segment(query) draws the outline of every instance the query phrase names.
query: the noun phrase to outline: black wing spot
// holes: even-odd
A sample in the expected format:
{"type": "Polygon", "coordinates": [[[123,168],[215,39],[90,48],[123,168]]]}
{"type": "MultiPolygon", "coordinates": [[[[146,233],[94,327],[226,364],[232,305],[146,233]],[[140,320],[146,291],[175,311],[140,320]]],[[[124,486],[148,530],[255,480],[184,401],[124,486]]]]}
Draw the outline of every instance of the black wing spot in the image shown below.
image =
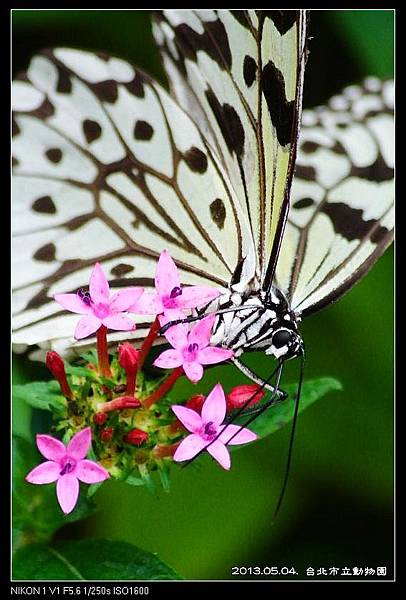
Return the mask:
{"type": "Polygon", "coordinates": [[[247,86],[247,87],[251,87],[256,78],[257,66],[256,62],[254,58],[248,55],[246,55],[244,59],[243,68],[243,74],[244,80],[247,86]]]}
{"type": "Polygon", "coordinates": [[[138,120],[135,124],[134,129],[134,139],[142,141],[149,141],[152,137],[154,133],[153,127],[147,122],[142,120],[138,120]]]}
{"type": "Polygon", "coordinates": [[[85,119],[82,124],[83,131],[87,142],[89,144],[96,140],[100,138],[102,132],[102,128],[96,121],[89,119],[85,119]]]}
{"type": "Polygon", "coordinates": [[[61,161],[63,154],[60,148],[52,148],[48,149],[45,153],[46,156],[49,161],[55,164],[57,164],[61,161]]]}
{"type": "Polygon", "coordinates": [[[218,99],[210,88],[205,93],[209,104],[214,114],[230,153],[234,153],[239,157],[243,156],[245,136],[243,127],[240,119],[234,107],[228,104],[221,105],[218,99]]]}
{"type": "Polygon", "coordinates": [[[122,277],[127,274],[133,271],[134,267],[130,265],[124,263],[120,263],[111,269],[111,274],[116,277],[122,277]]]}
{"type": "Polygon", "coordinates": [[[280,146],[285,146],[291,142],[294,122],[295,100],[287,101],[286,96],[284,79],[281,71],[276,67],[272,61],[269,61],[262,70],[263,91],[267,104],[272,123],[274,125],[280,146]]]}
{"type": "Polygon", "coordinates": [[[51,262],[55,260],[56,256],[56,248],[54,243],[48,243],[37,250],[34,255],[34,259],[43,262],[51,262]]]}
{"type": "Polygon", "coordinates": [[[298,12],[294,10],[271,10],[267,11],[263,11],[265,17],[268,16],[272,21],[279,33],[283,35],[289,31],[296,21],[298,16],[298,12]]]}
{"type": "Polygon", "coordinates": [[[59,93],[67,94],[71,93],[72,87],[72,83],[68,73],[64,70],[57,64],[58,77],[56,91],[59,93]]]}
{"type": "Polygon", "coordinates": [[[183,154],[183,158],[188,166],[193,172],[204,173],[206,172],[208,166],[208,162],[206,154],[197,147],[193,146],[187,152],[183,154]]]}
{"type": "Polygon", "coordinates": [[[311,198],[309,197],[305,197],[307,198],[302,198],[294,203],[292,207],[295,209],[300,209],[307,208],[315,204],[315,201],[311,198]]]}
{"type": "Polygon", "coordinates": [[[116,102],[118,95],[118,85],[116,81],[112,80],[105,80],[105,81],[94,83],[89,85],[95,94],[100,100],[111,104],[116,102]]]}
{"type": "Polygon", "coordinates": [[[219,229],[223,229],[226,216],[226,211],[224,203],[220,198],[216,198],[210,205],[210,211],[213,222],[217,225],[219,229]]]}
{"type": "Polygon", "coordinates": [[[44,214],[56,214],[57,210],[55,205],[51,197],[48,194],[47,196],[43,196],[35,200],[32,205],[32,209],[36,212],[44,214]]]}
{"type": "Polygon", "coordinates": [[[315,152],[316,152],[320,145],[316,143],[311,141],[306,141],[300,145],[300,150],[303,152],[307,154],[311,154],[315,152]]]}
{"type": "Polygon", "coordinates": [[[18,135],[21,131],[19,126],[15,118],[13,116],[12,123],[12,137],[14,137],[18,135]]]}

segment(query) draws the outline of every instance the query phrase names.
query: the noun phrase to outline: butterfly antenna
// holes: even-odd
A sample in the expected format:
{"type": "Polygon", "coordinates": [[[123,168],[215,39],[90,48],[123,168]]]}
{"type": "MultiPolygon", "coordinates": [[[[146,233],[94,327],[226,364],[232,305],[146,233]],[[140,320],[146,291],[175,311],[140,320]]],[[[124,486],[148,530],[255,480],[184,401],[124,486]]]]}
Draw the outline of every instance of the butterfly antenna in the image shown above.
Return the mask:
{"type": "Polygon", "coordinates": [[[290,436],[287,459],[286,464],[283,482],[277,503],[274,512],[272,520],[273,525],[281,507],[285,493],[289,477],[293,450],[293,446],[296,428],[303,380],[304,370],[304,363],[305,359],[303,349],[301,355],[300,371],[298,387],[295,401],[295,405],[290,436]]]}

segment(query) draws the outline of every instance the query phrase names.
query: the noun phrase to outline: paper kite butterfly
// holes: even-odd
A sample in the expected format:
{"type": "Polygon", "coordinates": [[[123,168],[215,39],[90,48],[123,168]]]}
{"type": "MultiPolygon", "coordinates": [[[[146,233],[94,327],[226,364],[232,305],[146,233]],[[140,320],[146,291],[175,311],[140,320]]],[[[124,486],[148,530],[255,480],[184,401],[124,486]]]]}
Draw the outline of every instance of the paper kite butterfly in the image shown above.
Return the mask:
{"type": "MultiPolygon", "coordinates": [[[[66,313],[52,300],[55,293],[76,291],[87,284],[90,267],[100,261],[113,287],[152,286],[155,261],[165,247],[177,263],[185,284],[211,284],[223,290],[219,300],[204,310],[218,312],[212,341],[234,350],[236,366],[257,379],[237,358],[247,350],[261,350],[281,362],[304,352],[297,322],[339,298],[364,275],[393,240],[393,82],[369,77],[360,86],[350,85],[323,107],[302,111],[302,95],[307,48],[307,11],[168,10],[154,14],[153,33],[160,48],[170,85],[170,93],[124,60],[104,54],[64,48],[43,51],[33,58],[26,72],[15,81],[13,92],[13,117],[14,339],[17,349],[32,346],[62,351],[80,345],[71,338],[76,315],[66,313]]],[[[146,317],[139,317],[134,337],[142,337],[150,324],[146,317]]],[[[112,333],[112,341],[124,334],[112,333]]]]}

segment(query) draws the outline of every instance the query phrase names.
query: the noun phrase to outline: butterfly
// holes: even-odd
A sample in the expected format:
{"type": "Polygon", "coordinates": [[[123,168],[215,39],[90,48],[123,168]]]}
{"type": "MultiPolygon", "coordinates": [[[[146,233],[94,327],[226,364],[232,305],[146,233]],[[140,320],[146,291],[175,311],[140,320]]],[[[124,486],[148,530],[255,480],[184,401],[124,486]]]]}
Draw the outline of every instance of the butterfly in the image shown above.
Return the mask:
{"type": "MultiPolygon", "coordinates": [[[[218,301],[204,310],[218,312],[212,342],[234,350],[234,363],[253,380],[265,383],[238,358],[249,350],[260,350],[281,362],[303,354],[303,342],[298,329],[301,319],[334,302],[367,272],[393,240],[393,82],[371,77],[333,97],[326,106],[301,112],[305,67],[308,56],[308,13],[303,10],[164,10],[153,14],[153,35],[160,49],[170,86],[170,94],[147,75],[118,57],[66,48],[47,49],[33,58],[26,72],[18,77],[13,86],[13,226],[14,230],[13,273],[14,344],[22,350],[32,345],[64,351],[82,347],[71,338],[76,316],[64,313],[52,298],[57,293],[77,291],[86,285],[90,268],[96,261],[102,264],[112,287],[153,286],[154,265],[162,249],[167,248],[178,266],[184,285],[210,284],[222,290],[218,301]]],[[[137,318],[137,331],[125,337],[142,338],[151,322],[144,316],[137,318]]],[[[111,341],[117,341],[121,334],[112,332],[111,341]]]]}

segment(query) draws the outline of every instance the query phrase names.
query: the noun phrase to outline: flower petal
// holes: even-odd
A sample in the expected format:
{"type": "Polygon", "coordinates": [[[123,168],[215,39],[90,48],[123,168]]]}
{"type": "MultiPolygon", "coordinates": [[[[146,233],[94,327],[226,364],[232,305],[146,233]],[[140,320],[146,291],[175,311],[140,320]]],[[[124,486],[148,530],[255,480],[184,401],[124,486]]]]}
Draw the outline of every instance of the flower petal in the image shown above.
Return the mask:
{"type": "Polygon", "coordinates": [[[207,443],[207,441],[202,439],[201,437],[195,434],[191,434],[186,437],[180,444],[176,450],[172,460],[179,462],[193,458],[197,454],[202,450],[207,443]]]}
{"type": "MultiPolygon", "coordinates": [[[[175,348],[179,350],[183,350],[188,344],[188,324],[179,324],[171,327],[164,334],[169,343],[175,348]]],[[[170,318],[165,315],[159,319],[161,327],[165,325],[170,322],[170,318]]]]}
{"type": "Polygon", "coordinates": [[[170,295],[171,291],[176,287],[180,287],[180,280],[177,267],[166,248],[161,254],[157,265],[155,279],[155,286],[156,290],[161,297],[170,295]]]}
{"type": "Polygon", "coordinates": [[[211,314],[198,321],[197,323],[192,329],[189,334],[189,338],[188,339],[189,343],[197,343],[201,349],[209,344],[216,315],[215,314],[211,314]]]}
{"type": "Polygon", "coordinates": [[[207,450],[211,455],[224,469],[229,470],[231,466],[231,462],[230,455],[226,446],[218,440],[217,440],[210,444],[207,448],[207,450]]]}
{"type": "Polygon", "coordinates": [[[66,450],[66,454],[70,456],[77,461],[85,458],[90,448],[91,444],[91,440],[92,436],[90,427],[87,427],[74,435],[68,444],[66,450]]]}
{"type": "Polygon", "coordinates": [[[71,474],[67,474],[60,477],[57,482],[56,490],[58,501],[64,513],[67,514],[71,512],[74,508],[77,502],[78,497],[79,493],[79,482],[75,475],[71,474]]]}
{"type": "Polygon", "coordinates": [[[153,364],[158,367],[166,369],[170,369],[178,367],[182,365],[183,359],[179,352],[174,349],[163,351],[156,359],[153,364]]]}
{"type": "Polygon", "coordinates": [[[94,333],[99,329],[102,324],[101,320],[97,317],[89,314],[81,318],[77,324],[74,334],[75,339],[79,340],[85,338],[94,333]]]}
{"type": "Polygon", "coordinates": [[[110,294],[109,284],[102,268],[100,264],[96,263],[90,276],[89,289],[92,300],[95,304],[102,303],[108,303],[110,294]]]}
{"type": "Polygon", "coordinates": [[[248,443],[258,439],[258,435],[246,428],[232,424],[221,426],[222,432],[217,439],[224,444],[236,445],[248,443]]]}
{"type": "Polygon", "coordinates": [[[110,310],[114,313],[122,312],[129,310],[132,305],[135,305],[143,293],[143,288],[132,287],[132,288],[123,289],[113,295],[109,306],[110,310]]]}
{"type": "Polygon", "coordinates": [[[186,428],[193,433],[197,433],[202,427],[203,423],[202,419],[198,413],[193,410],[180,405],[172,405],[171,408],[177,417],[186,428]]]}
{"type": "Polygon", "coordinates": [[[201,364],[195,361],[191,362],[183,362],[183,368],[186,375],[192,383],[196,383],[202,379],[203,373],[203,368],[201,364]]]}
{"type": "Polygon", "coordinates": [[[129,317],[123,314],[116,314],[109,316],[102,319],[102,322],[107,328],[120,331],[132,331],[136,329],[136,326],[133,320],[129,317]]]}
{"type": "Polygon", "coordinates": [[[66,450],[65,446],[62,442],[55,438],[51,436],[44,434],[38,434],[36,437],[36,443],[39,451],[46,459],[57,462],[61,460],[66,454],[66,450]]]}
{"type": "Polygon", "coordinates": [[[228,349],[212,346],[207,346],[198,352],[198,360],[203,364],[213,364],[221,362],[227,360],[233,356],[233,351],[228,349]]]}
{"type": "Polygon", "coordinates": [[[213,422],[217,425],[221,425],[223,423],[226,413],[226,401],[224,391],[220,384],[216,384],[207,397],[205,402],[203,405],[201,414],[202,418],[205,423],[213,422]]]}
{"type": "Polygon", "coordinates": [[[60,466],[57,462],[51,461],[47,461],[42,463],[33,469],[28,474],[25,478],[28,482],[35,484],[46,484],[51,483],[57,480],[59,476],[60,472],[60,466]]]}
{"type": "Polygon", "coordinates": [[[176,298],[176,303],[179,308],[186,309],[194,308],[203,306],[221,294],[220,290],[207,286],[190,286],[181,288],[183,293],[176,298]]]}
{"type": "Polygon", "coordinates": [[[88,484],[96,483],[101,482],[109,478],[109,472],[100,465],[93,461],[84,459],[78,462],[75,472],[75,476],[81,481],[88,484]]]}
{"type": "Polygon", "coordinates": [[[72,312],[80,314],[91,314],[92,310],[91,306],[87,304],[80,298],[78,294],[54,294],[54,300],[64,308],[72,312]]]}
{"type": "Polygon", "coordinates": [[[149,314],[154,315],[161,314],[164,309],[162,302],[158,294],[154,291],[144,291],[140,298],[128,309],[130,313],[131,312],[138,314],[149,314]]]}

